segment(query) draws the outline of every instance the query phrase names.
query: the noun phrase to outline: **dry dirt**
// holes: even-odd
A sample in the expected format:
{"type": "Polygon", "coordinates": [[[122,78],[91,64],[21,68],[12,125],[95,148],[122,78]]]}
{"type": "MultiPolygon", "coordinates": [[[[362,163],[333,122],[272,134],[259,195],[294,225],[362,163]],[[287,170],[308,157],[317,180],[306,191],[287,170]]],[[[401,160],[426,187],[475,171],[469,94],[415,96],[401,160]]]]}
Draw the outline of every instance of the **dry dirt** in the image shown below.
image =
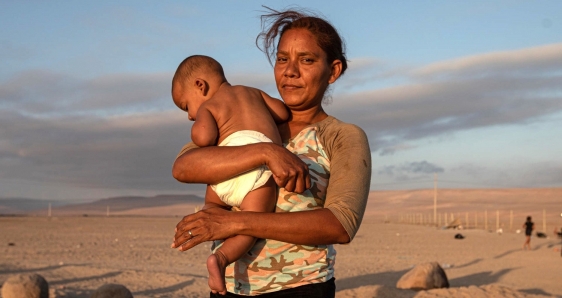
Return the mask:
{"type": "MultiPolygon", "coordinates": [[[[432,221],[434,190],[379,192],[371,193],[364,221],[354,241],[348,245],[337,245],[336,280],[338,298],[353,297],[562,297],[562,271],[561,240],[554,237],[553,228],[562,226],[561,209],[562,189],[517,190],[439,190],[438,195],[438,211],[443,220],[443,213],[454,214],[455,218],[465,219],[468,212],[469,230],[445,230],[426,223],[432,221]],[[398,279],[415,265],[433,261],[440,263],[448,277],[452,288],[417,292],[394,288],[398,279]],[[549,238],[532,238],[533,251],[522,251],[524,235],[515,233],[527,215],[532,215],[539,231],[543,226],[543,209],[546,220],[544,224],[549,238]],[[494,232],[496,225],[496,209],[500,212],[499,223],[505,232],[501,235],[494,232]],[[425,225],[404,223],[413,215],[421,217],[425,225]],[[483,230],[485,209],[489,215],[488,231],[483,230]],[[459,232],[466,238],[459,240],[453,237],[459,232]],[[480,226],[474,229],[475,214],[480,226]],[[512,211],[514,215],[512,224],[509,215],[512,211]]],[[[208,297],[205,262],[209,249],[208,245],[201,245],[187,252],[182,253],[170,248],[174,227],[181,217],[147,217],[140,214],[166,214],[165,209],[129,211],[125,214],[107,216],[0,217],[0,284],[12,275],[20,273],[39,273],[49,282],[51,297],[86,298],[97,288],[108,283],[124,284],[137,297],[208,297]]],[[[184,206],[184,210],[193,210],[193,206],[184,206]]]]}

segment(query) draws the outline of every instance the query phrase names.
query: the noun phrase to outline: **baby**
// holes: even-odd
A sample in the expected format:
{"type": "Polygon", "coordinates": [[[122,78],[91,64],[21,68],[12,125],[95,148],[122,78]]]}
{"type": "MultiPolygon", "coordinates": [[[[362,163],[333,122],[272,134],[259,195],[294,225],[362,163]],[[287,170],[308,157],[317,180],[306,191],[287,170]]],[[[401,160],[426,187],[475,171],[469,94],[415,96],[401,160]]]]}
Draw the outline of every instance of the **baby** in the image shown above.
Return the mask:
{"type": "MultiPolygon", "coordinates": [[[[212,146],[237,146],[261,142],[270,142],[281,145],[281,139],[276,124],[289,120],[289,112],[281,101],[270,97],[261,90],[244,86],[232,86],[227,82],[221,65],[212,58],[200,55],[187,57],[179,66],[172,81],[172,98],[177,107],[187,112],[189,120],[194,121],[191,132],[192,141],[199,147],[212,146]]],[[[207,187],[205,199],[205,208],[212,206],[228,207],[233,206],[245,211],[266,212],[274,212],[277,196],[277,188],[271,173],[265,165],[221,183],[207,187]]],[[[207,259],[207,267],[209,274],[208,283],[213,293],[227,294],[224,278],[226,266],[239,258],[255,244],[255,238],[244,235],[238,235],[227,239],[207,259]]]]}

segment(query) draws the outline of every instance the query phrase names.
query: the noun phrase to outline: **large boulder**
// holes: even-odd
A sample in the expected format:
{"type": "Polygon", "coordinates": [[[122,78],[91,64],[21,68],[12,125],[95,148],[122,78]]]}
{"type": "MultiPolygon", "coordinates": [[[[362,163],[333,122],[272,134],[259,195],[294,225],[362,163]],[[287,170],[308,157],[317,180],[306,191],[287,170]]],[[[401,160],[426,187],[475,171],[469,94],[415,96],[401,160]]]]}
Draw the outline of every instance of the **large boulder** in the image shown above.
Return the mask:
{"type": "Polygon", "coordinates": [[[420,264],[416,266],[411,270],[402,276],[397,283],[396,287],[402,289],[422,290],[426,290],[438,288],[449,288],[449,283],[447,277],[444,271],[441,267],[437,262],[431,262],[429,263],[420,264]]]}
{"type": "Polygon", "coordinates": [[[90,297],[91,298],[133,298],[133,296],[131,292],[124,286],[119,284],[105,284],[97,289],[90,297]]]}
{"type": "Polygon", "coordinates": [[[1,293],[3,298],[49,298],[49,287],[47,282],[41,275],[37,274],[20,274],[9,277],[3,284],[1,293]]]}

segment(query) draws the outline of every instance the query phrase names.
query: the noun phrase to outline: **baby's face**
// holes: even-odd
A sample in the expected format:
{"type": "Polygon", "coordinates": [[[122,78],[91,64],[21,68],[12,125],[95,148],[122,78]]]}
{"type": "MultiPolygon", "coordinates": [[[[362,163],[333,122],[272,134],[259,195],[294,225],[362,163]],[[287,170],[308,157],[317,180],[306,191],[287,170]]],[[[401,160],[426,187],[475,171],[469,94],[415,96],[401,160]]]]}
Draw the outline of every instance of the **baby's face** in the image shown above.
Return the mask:
{"type": "Polygon", "coordinates": [[[172,92],[172,96],[173,100],[177,107],[184,111],[188,113],[188,119],[191,121],[195,121],[196,119],[197,112],[200,106],[203,101],[199,97],[196,88],[190,88],[186,86],[181,86],[181,83],[174,86],[172,92]]]}

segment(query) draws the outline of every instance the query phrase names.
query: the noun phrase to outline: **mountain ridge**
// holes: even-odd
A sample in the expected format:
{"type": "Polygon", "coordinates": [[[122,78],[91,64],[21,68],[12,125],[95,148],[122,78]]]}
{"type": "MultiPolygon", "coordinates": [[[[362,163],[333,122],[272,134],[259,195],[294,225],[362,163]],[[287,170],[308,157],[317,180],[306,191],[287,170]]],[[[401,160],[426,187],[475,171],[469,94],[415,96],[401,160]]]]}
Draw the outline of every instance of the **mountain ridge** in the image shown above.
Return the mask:
{"type": "Polygon", "coordinates": [[[194,195],[175,195],[163,194],[154,196],[121,196],[105,198],[83,203],[79,203],[56,201],[49,201],[37,199],[21,198],[0,198],[0,215],[30,215],[47,214],[49,211],[49,203],[51,208],[51,213],[61,214],[65,215],[104,214],[110,209],[112,213],[119,212],[131,212],[131,210],[153,208],[182,205],[190,206],[198,206],[204,204],[204,198],[194,195]]]}

